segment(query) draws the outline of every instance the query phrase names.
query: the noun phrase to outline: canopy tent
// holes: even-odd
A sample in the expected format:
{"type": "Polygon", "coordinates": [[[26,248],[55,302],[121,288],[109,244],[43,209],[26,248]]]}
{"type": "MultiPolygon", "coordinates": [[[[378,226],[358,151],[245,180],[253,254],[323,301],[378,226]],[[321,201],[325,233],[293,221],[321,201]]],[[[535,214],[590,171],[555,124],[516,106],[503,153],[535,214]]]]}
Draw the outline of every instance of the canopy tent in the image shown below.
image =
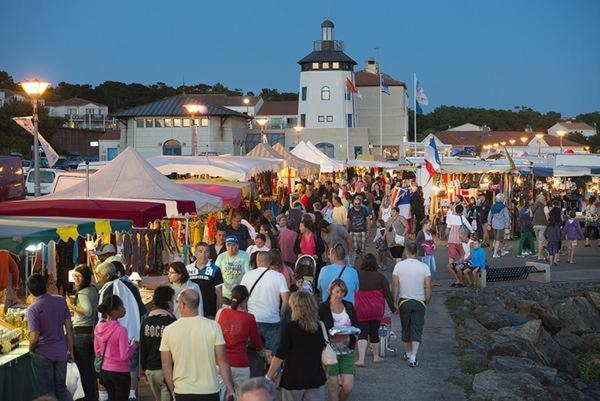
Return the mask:
{"type": "Polygon", "coordinates": [[[346,162],[346,165],[352,167],[362,167],[375,168],[392,169],[396,170],[400,169],[399,162],[390,162],[384,161],[366,160],[357,159],[355,160],[350,160],[346,162]]]}
{"type": "Polygon", "coordinates": [[[9,216],[0,218],[0,249],[5,249],[13,253],[19,253],[30,245],[36,246],[40,243],[45,243],[52,240],[58,241],[60,239],[67,240],[71,238],[75,239],[79,236],[97,233],[99,234],[118,231],[130,231],[132,226],[131,221],[125,220],[106,220],[84,219],[53,217],[34,217],[9,216]]]}
{"type": "MultiPolygon", "coordinates": [[[[105,166],[89,177],[89,197],[156,199],[179,201],[183,200],[194,201],[197,213],[208,213],[217,211],[222,208],[222,199],[187,188],[173,182],[163,175],[153,167],[136,151],[132,147],[128,147],[105,166]]],[[[59,198],[86,197],[87,189],[87,183],[85,181],[48,196],[48,198],[59,198]]]]}
{"type": "Polygon", "coordinates": [[[236,156],[156,156],[148,159],[148,162],[163,174],[168,175],[174,173],[182,175],[188,174],[201,175],[207,175],[213,177],[220,177],[231,180],[247,181],[252,177],[260,173],[268,171],[279,171],[283,163],[281,159],[260,158],[236,156]]]}
{"type": "Polygon", "coordinates": [[[38,216],[43,217],[47,216],[81,218],[108,219],[117,219],[132,220],[135,227],[145,227],[148,223],[166,217],[166,208],[164,204],[160,203],[113,200],[83,199],[47,199],[41,198],[34,200],[23,200],[3,203],[0,209],[0,216],[38,216]]]}
{"type": "Polygon", "coordinates": [[[243,198],[249,198],[250,194],[255,188],[255,182],[237,182],[229,181],[222,179],[212,179],[212,180],[196,178],[190,178],[188,179],[179,179],[173,181],[179,184],[192,184],[194,183],[215,185],[225,187],[237,188],[241,190],[243,198]]]}
{"type": "Polygon", "coordinates": [[[296,176],[298,177],[307,178],[319,175],[320,169],[318,164],[308,162],[297,157],[285,150],[281,144],[277,144],[272,147],[270,145],[263,143],[259,143],[254,149],[247,154],[247,156],[256,157],[271,157],[281,159],[283,160],[283,168],[288,168],[296,170],[296,176]]]}
{"type": "Polygon", "coordinates": [[[555,167],[533,167],[533,175],[541,177],[568,177],[591,176],[597,174],[599,169],[586,167],[576,167],[572,166],[566,167],[559,166],[555,167]]]}
{"type": "Polygon", "coordinates": [[[294,155],[302,159],[320,165],[321,171],[326,173],[340,171],[344,171],[344,163],[330,158],[313,146],[309,146],[310,142],[301,141],[291,152],[294,155]]]}
{"type": "Polygon", "coordinates": [[[224,206],[230,206],[236,208],[239,206],[243,199],[242,193],[242,189],[239,188],[208,183],[182,183],[180,184],[186,187],[221,198],[224,206]]]}

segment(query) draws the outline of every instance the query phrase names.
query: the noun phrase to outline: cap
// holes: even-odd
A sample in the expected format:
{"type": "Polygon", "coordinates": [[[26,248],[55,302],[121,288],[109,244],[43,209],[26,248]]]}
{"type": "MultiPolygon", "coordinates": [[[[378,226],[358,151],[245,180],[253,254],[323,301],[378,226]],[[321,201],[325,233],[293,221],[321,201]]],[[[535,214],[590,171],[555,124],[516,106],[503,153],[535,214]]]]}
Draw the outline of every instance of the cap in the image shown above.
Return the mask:
{"type": "Polygon", "coordinates": [[[108,244],[104,244],[99,247],[96,252],[96,255],[100,256],[112,253],[116,253],[116,250],[113,244],[107,243],[108,244]]]}
{"type": "Polygon", "coordinates": [[[233,243],[237,244],[238,242],[238,240],[236,236],[235,235],[231,235],[227,237],[226,236],[225,242],[228,243],[233,243]]]}

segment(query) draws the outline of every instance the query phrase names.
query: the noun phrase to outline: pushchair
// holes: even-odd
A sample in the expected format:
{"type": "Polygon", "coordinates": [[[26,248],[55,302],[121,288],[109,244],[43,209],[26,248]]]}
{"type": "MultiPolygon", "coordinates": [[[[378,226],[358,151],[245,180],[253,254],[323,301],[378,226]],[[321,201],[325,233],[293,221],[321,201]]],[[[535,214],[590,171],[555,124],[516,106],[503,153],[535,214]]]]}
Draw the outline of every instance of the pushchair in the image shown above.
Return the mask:
{"type": "Polygon", "coordinates": [[[316,291],[316,275],[317,263],[314,257],[310,255],[300,255],[296,261],[294,269],[295,273],[303,277],[304,281],[310,283],[313,295],[316,291]]]}

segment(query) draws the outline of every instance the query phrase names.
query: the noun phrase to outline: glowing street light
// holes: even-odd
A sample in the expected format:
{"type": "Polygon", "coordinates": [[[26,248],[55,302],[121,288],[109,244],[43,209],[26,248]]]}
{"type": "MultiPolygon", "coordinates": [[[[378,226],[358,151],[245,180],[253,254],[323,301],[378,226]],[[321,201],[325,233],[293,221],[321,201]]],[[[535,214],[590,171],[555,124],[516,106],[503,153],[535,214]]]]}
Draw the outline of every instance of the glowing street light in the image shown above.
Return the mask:
{"type": "Polygon", "coordinates": [[[301,133],[303,130],[305,128],[300,125],[297,125],[293,127],[296,133],[296,144],[299,144],[301,136],[301,133]]]}
{"type": "Polygon", "coordinates": [[[509,142],[511,146],[511,156],[514,157],[514,145],[516,142],[516,140],[514,139],[510,139],[509,142]]]}
{"type": "Polygon", "coordinates": [[[541,155],[541,140],[544,136],[544,134],[542,133],[538,133],[535,135],[538,145],[538,157],[542,156],[541,155]]]}
{"type": "MultiPolygon", "coordinates": [[[[197,127],[195,117],[196,115],[203,114],[207,111],[207,107],[201,104],[197,103],[189,103],[184,105],[184,107],[191,116],[192,122],[192,156],[198,156],[198,150],[197,127]]],[[[208,133],[207,148],[207,153],[208,153],[210,141],[210,129],[208,133]]]]}
{"type": "Polygon", "coordinates": [[[259,126],[261,134],[261,138],[263,143],[268,143],[268,140],[265,134],[265,129],[269,119],[264,117],[260,117],[256,119],[256,121],[259,126]]]}
{"type": "Polygon", "coordinates": [[[566,132],[564,131],[558,131],[557,134],[559,136],[560,140],[560,148],[561,154],[563,151],[563,138],[566,134],[566,132]]]}
{"type": "Polygon", "coordinates": [[[50,83],[35,79],[20,83],[21,86],[27,94],[33,101],[33,113],[34,135],[34,197],[40,197],[40,171],[39,152],[38,111],[38,100],[48,87],[50,83]]]}

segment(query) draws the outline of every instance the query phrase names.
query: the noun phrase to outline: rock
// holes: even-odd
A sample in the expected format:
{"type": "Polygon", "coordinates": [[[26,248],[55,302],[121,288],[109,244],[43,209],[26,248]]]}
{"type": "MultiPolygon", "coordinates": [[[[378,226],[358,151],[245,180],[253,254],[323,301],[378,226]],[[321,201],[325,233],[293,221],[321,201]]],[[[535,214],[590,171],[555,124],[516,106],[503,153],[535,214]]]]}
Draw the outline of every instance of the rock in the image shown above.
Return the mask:
{"type": "Polygon", "coordinates": [[[492,360],[489,366],[491,368],[501,372],[514,373],[521,372],[530,374],[536,378],[541,383],[545,385],[551,385],[555,383],[557,374],[557,370],[537,363],[529,359],[525,358],[506,356],[495,356],[492,360]]]}
{"type": "Polygon", "coordinates": [[[510,325],[510,321],[508,319],[505,314],[498,310],[485,307],[479,307],[474,310],[474,315],[478,322],[482,324],[486,328],[491,330],[495,330],[510,325]]]}
{"type": "Polygon", "coordinates": [[[586,292],[586,298],[590,303],[593,306],[598,310],[600,310],[600,292],[599,292],[590,291],[586,292]]]}
{"type": "Polygon", "coordinates": [[[547,401],[563,401],[567,400],[590,401],[594,401],[595,399],[585,394],[579,390],[573,387],[569,386],[553,386],[549,387],[545,387],[548,395],[547,401]]]}
{"type": "Polygon", "coordinates": [[[530,343],[534,345],[542,345],[542,324],[541,320],[531,320],[524,324],[518,326],[510,327],[505,327],[501,328],[497,331],[499,335],[504,335],[513,338],[518,338],[530,343]]]}
{"type": "Polygon", "coordinates": [[[583,353],[600,353],[600,333],[589,333],[581,335],[582,343],[580,347],[579,346],[579,351],[583,353]]]}
{"type": "Polygon", "coordinates": [[[537,302],[530,300],[525,299],[521,299],[516,301],[513,306],[516,311],[520,313],[527,314],[529,314],[533,306],[537,305],[537,302]]]}
{"type": "Polygon", "coordinates": [[[545,399],[548,395],[543,387],[535,377],[527,373],[507,373],[497,372],[493,370],[487,370],[476,375],[473,382],[473,391],[478,394],[489,400],[519,400],[524,401],[545,399]]]}
{"type": "Polygon", "coordinates": [[[571,351],[577,350],[581,347],[583,343],[583,339],[577,335],[570,332],[564,329],[557,333],[554,337],[558,344],[563,347],[571,351]]]}
{"type": "Polygon", "coordinates": [[[537,315],[542,321],[542,323],[547,330],[553,333],[560,331],[563,326],[562,322],[560,320],[550,307],[546,304],[538,303],[531,306],[530,313],[537,315]]]}
{"type": "Polygon", "coordinates": [[[579,361],[576,355],[564,348],[560,348],[560,350],[554,355],[550,361],[549,365],[559,370],[564,372],[573,377],[577,377],[579,374],[579,361]]]}
{"type": "Polygon", "coordinates": [[[507,319],[508,319],[511,326],[518,326],[522,325],[526,323],[530,320],[526,316],[516,313],[508,311],[505,311],[504,314],[507,319]]]}
{"type": "Polygon", "coordinates": [[[566,329],[571,332],[579,334],[590,332],[600,331],[600,314],[590,303],[585,297],[571,297],[563,300],[554,305],[554,310],[566,329]]]}
{"type": "Polygon", "coordinates": [[[464,325],[465,331],[466,331],[468,335],[477,334],[485,334],[489,331],[475,319],[471,317],[467,317],[469,318],[465,318],[464,325]]]}
{"type": "Polygon", "coordinates": [[[488,343],[487,358],[491,359],[495,356],[503,356],[526,357],[542,364],[549,364],[550,359],[543,351],[530,342],[517,337],[511,337],[497,333],[493,333],[487,337],[488,343]]]}
{"type": "Polygon", "coordinates": [[[543,333],[543,341],[542,350],[547,357],[547,361],[552,361],[556,356],[560,352],[561,348],[557,341],[552,337],[548,331],[544,330],[543,333]]]}
{"type": "Polygon", "coordinates": [[[488,360],[484,354],[477,352],[470,352],[462,355],[458,358],[460,362],[461,366],[461,370],[469,374],[475,374],[488,369],[488,360]]]}

